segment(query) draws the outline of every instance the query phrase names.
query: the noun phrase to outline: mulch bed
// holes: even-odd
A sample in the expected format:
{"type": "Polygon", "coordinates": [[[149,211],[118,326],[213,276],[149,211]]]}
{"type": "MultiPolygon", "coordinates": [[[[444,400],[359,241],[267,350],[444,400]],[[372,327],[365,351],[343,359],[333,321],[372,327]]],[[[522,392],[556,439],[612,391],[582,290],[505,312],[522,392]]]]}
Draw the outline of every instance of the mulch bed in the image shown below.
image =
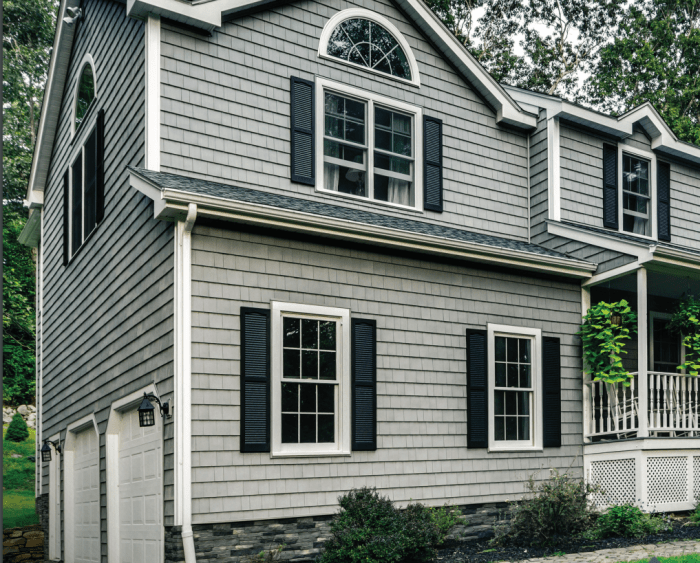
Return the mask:
{"type": "Polygon", "coordinates": [[[482,540],[458,542],[439,551],[435,561],[441,563],[485,563],[497,561],[517,561],[550,556],[554,554],[563,552],[567,554],[582,553],[606,549],[623,548],[638,545],[667,542],[675,540],[687,540],[700,539],[700,526],[694,525],[688,525],[688,519],[672,519],[672,530],[667,532],[649,536],[636,538],[610,538],[603,540],[593,540],[570,537],[561,537],[553,541],[551,546],[540,548],[530,546],[516,545],[497,547],[490,544],[488,540],[482,540]]]}

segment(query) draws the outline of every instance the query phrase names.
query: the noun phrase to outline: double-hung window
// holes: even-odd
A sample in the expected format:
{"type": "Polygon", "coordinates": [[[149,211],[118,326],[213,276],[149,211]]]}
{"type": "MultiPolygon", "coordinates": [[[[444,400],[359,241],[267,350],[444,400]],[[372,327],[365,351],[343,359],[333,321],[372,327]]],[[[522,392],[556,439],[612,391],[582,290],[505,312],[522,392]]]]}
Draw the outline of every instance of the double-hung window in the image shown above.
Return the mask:
{"type": "Polygon", "coordinates": [[[542,442],[541,416],[536,413],[542,413],[542,402],[540,366],[541,334],[540,329],[488,325],[489,351],[488,381],[489,385],[489,411],[492,420],[489,426],[489,448],[495,450],[540,449],[542,442]]]}
{"type": "Polygon", "coordinates": [[[350,414],[349,363],[349,315],[348,310],[295,304],[275,303],[272,310],[272,339],[273,351],[272,374],[272,439],[273,455],[319,455],[349,453],[349,418],[350,414]]]}
{"type": "Polygon", "coordinates": [[[651,161],[626,153],[622,153],[622,227],[625,232],[652,237],[652,219],[651,180],[651,161]]]}
{"type": "Polygon", "coordinates": [[[411,208],[422,208],[422,159],[418,158],[422,145],[421,109],[403,103],[366,92],[318,79],[319,107],[323,108],[323,115],[317,124],[319,136],[323,141],[319,143],[318,176],[322,178],[319,190],[411,208]]]}
{"type": "Polygon", "coordinates": [[[99,172],[98,165],[101,158],[98,137],[101,127],[95,124],[86,141],[76,152],[69,170],[68,183],[69,185],[67,207],[69,215],[68,221],[69,225],[69,255],[73,256],[96,227],[98,222],[98,176],[99,172]]]}

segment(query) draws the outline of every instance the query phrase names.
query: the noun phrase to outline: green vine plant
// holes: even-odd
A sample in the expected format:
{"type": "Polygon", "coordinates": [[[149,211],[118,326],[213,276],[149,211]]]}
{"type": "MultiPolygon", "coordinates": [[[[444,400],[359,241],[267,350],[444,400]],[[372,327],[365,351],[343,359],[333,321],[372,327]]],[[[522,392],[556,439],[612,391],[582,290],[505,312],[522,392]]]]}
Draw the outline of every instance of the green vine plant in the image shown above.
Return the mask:
{"type": "Polygon", "coordinates": [[[583,342],[583,354],[585,370],[590,374],[594,381],[603,381],[614,385],[621,382],[628,387],[633,376],[624,368],[622,361],[622,354],[628,354],[624,349],[625,341],[631,339],[631,333],[637,333],[637,316],[625,299],[614,303],[601,302],[589,308],[579,333],[583,342]],[[613,324],[613,316],[619,320],[619,324],[613,324]]]}
{"type": "Polygon", "coordinates": [[[700,300],[692,296],[686,296],[681,299],[676,309],[668,326],[670,330],[681,335],[683,345],[685,348],[685,362],[677,368],[680,370],[686,370],[686,373],[692,376],[698,376],[700,373],[700,300]]]}

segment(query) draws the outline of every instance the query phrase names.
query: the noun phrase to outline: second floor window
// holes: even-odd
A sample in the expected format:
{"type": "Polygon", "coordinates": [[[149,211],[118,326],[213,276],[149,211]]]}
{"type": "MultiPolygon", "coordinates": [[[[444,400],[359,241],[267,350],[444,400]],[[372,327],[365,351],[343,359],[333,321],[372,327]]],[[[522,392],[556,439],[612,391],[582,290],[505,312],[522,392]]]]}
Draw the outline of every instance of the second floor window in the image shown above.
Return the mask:
{"type": "Polygon", "coordinates": [[[623,202],[623,230],[630,233],[651,236],[651,212],[650,179],[650,165],[649,161],[627,154],[623,154],[622,194],[623,202]]]}

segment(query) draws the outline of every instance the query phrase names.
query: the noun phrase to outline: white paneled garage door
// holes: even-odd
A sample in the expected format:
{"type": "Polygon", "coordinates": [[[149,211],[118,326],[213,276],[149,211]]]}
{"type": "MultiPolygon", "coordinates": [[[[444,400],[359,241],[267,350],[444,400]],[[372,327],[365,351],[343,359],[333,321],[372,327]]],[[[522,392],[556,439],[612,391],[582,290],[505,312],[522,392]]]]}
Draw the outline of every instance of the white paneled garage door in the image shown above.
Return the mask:
{"type": "Polygon", "coordinates": [[[160,418],[156,412],[156,426],[148,428],[140,428],[137,410],[123,414],[119,438],[119,510],[120,532],[120,563],[160,563],[163,559],[163,531],[162,512],[163,508],[162,487],[162,447],[160,418]]]}
{"type": "Polygon", "coordinates": [[[75,435],[74,489],[75,549],[75,563],[91,563],[100,561],[100,530],[98,451],[98,435],[92,427],[75,435]]]}

